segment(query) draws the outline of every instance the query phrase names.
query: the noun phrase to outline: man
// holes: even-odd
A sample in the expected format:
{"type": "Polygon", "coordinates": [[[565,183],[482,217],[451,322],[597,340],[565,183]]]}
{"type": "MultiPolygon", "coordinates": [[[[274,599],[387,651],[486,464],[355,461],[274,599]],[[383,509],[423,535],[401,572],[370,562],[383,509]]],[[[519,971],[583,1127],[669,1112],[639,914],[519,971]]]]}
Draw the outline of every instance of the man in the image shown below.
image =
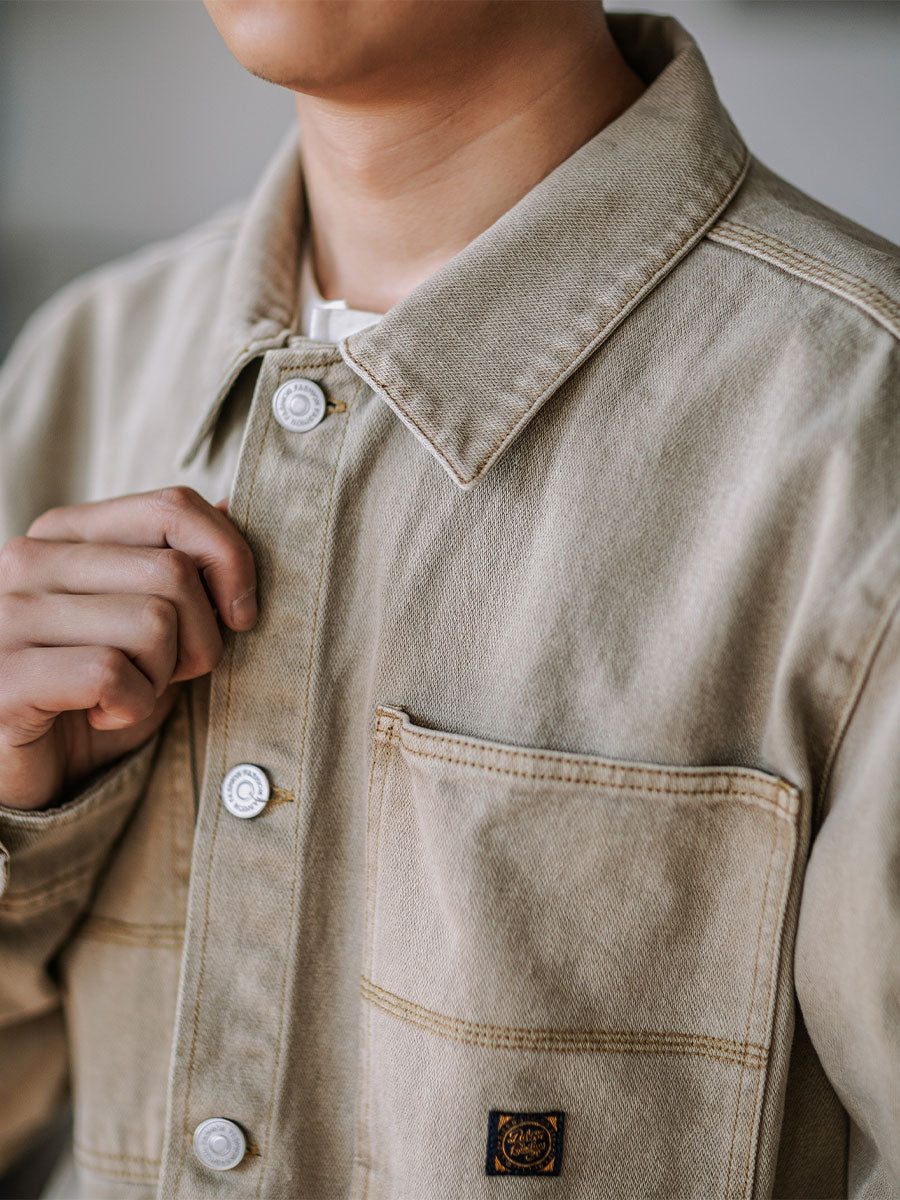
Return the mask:
{"type": "Polygon", "coordinates": [[[900,579],[897,248],[804,196],[751,157],[720,103],[698,48],[672,19],[605,14],[595,3],[209,3],[211,14],[240,63],[297,93],[298,124],[245,210],[106,268],[67,288],[24,332],[2,376],[4,550],[0,688],[4,1117],[7,1158],[25,1146],[58,1105],[70,1054],[78,1180],[49,1194],[100,1197],[488,1197],[519,1188],[543,1197],[892,1196],[900,1189],[898,979],[900,579]]]}

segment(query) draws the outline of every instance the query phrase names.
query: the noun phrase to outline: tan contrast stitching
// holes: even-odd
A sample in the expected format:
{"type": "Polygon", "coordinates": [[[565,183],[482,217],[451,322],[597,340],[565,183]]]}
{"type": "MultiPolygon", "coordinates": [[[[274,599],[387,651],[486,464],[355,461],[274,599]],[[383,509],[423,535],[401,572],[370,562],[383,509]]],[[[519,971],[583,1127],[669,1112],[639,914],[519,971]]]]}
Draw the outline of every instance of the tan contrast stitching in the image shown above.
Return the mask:
{"type": "Polygon", "coordinates": [[[463,1020],[435,1012],[378,987],[363,976],[361,983],[362,994],[370,1004],[405,1022],[451,1040],[500,1049],[547,1051],[561,1053],[600,1053],[677,1054],[710,1058],[762,1070],[769,1055],[765,1047],[702,1035],[693,1035],[668,1032],[616,1030],[573,1030],[510,1028],[463,1020]]]}
{"type": "Polygon", "coordinates": [[[162,1158],[130,1155],[98,1151],[84,1145],[77,1141],[74,1146],[77,1153],[100,1159],[106,1159],[117,1162],[126,1162],[143,1163],[155,1166],[160,1164],[162,1158]]]}
{"type": "MultiPolygon", "coordinates": [[[[794,856],[791,852],[788,862],[788,869],[783,872],[783,880],[776,911],[780,916],[774,921],[772,948],[768,957],[770,965],[769,983],[764,1011],[768,1028],[770,1011],[778,968],[776,957],[780,928],[783,924],[783,918],[786,896],[791,877],[794,856]]],[[[757,1076],[753,1111],[747,1148],[747,1158],[745,1166],[743,1190],[746,1197],[749,1188],[752,1145],[757,1116],[757,1110],[763,1095],[761,1091],[762,1078],[757,1076]]],[[[792,828],[789,834],[792,852],[796,845],[796,832],[792,828]]],[[[779,834],[776,828],[776,844],[779,839],[779,834]]]]}
{"type": "Polygon", "coordinates": [[[511,429],[507,429],[496,444],[477,465],[470,476],[464,477],[448,458],[444,450],[428,433],[386,384],[357,359],[345,341],[344,353],[390,397],[392,401],[432,446],[460,484],[469,484],[486,470],[498,452],[527,418],[537,403],[553,389],[559,379],[603,340],[636,303],[652,290],[687,247],[701,239],[710,223],[727,207],[745,177],[750,161],[749,151],[745,148],[742,162],[727,193],[650,278],[643,283],[619,308],[616,313],[601,330],[593,334],[589,340],[557,373],[537,397],[525,397],[526,407],[511,429]]]}
{"type": "Polygon", "coordinates": [[[183,944],[184,926],[173,926],[136,925],[99,916],[88,916],[76,934],[79,939],[153,948],[168,948],[177,949],[183,944]]]}
{"type": "Polygon", "coordinates": [[[775,236],[730,220],[723,220],[706,234],[709,239],[744,251],[841,297],[865,312],[895,336],[900,338],[900,305],[879,287],[864,278],[790,245],[775,236]]]}
{"type": "Polygon", "coordinates": [[[724,800],[736,800],[757,805],[775,813],[793,814],[783,801],[782,795],[775,801],[757,793],[713,787],[678,788],[674,786],[664,788],[640,784],[599,780],[586,776],[574,776],[517,770],[458,757],[435,754],[412,748],[398,737],[389,735],[387,740],[401,744],[412,754],[420,757],[474,767],[478,769],[531,780],[543,780],[622,790],[637,791],[669,797],[682,795],[691,796],[699,794],[724,800]]]}
{"type": "MultiPolygon", "coordinates": [[[[300,797],[304,773],[312,671],[329,532],[332,525],[335,483],[349,421],[348,417],[343,423],[330,480],[320,548],[320,557],[306,668],[306,688],[302,721],[301,743],[296,793],[300,797]]],[[[269,1093],[270,1099],[260,1138],[260,1169],[256,1192],[257,1197],[261,1197],[269,1139],[269,1133],[274,1110],[276,1087],[283,1049],[289,962],[289,956],[286,952],[283,956],[283,968],[279,1002],[279,1021],[275,1056],[269,1093]]],[[[294,921],[296,908],[297,870],[291,872],[291,882],[288,903],[288,922],[292,942],[294,935],[294,921]]],[[[300,821],[301,811],[299,803],[295,812],[294,841],[294,860],[296,864],[300,846],[300,821]]],[[[354,400],[362,388],[362,381],[358,381],[354,394],[354,400]]]]}
{"type": "MultiPolygon", "coordinates": [[[[387,774],[387,762],[383,763],[381,770],[381,781],[376,809],[373,814],[371,801],[376,765],[384,757],[380,752],[380,742],[376,737],[373,741],[373,750],[368,789],[366,853],[371,862],[371,868],[368,873],[366,895],[366,945],[365,954],[366,970],[372,970],[374,959],[375,917],[377,902],[377,885],[384,791],[387,774]]],[[[366,1161],[364,1165],[358,1155],[358,1161],[367,1171],[371,1169],[372,1151],[369,1124],[369,1099],[372,1065],[372,1040],[371,1015],[368,1011],[364,1016],[366,1041],[365,1052],[365,1068],[360,1074],[358,1104],[360,1138],[366,1137],[366,1161]]],[[[368,1190],[368,1174],[364,1178],[364,1200],[368,1190]]]]}
{"type": "Polygon", "coordinates": [[[61,872],[50,881],[21,888],[10,888],[0,901],[0,912],[8,907],[28,910],[36,904],[40,908],[40,901],[50,903],[81,883],[90,876],[97,860],[96,856],[86,860],[82,860],[61,872]]]}
{"type": "MultiPolygon", "coordinates": [[[[765,920],[770,882],[779,836],[779,826],[773,815],[773,838],[767,870],[756,941],[754,967],[745,1033],[745,1041],[749,1041],[751,1023],[755,1007],[757,983],[761,950],[762,931],[765,920]]],[[[725,1189],[726,1198],[729,1194],[738,1122],[741,1106],[745,1070],[742,1064],[737,1088],[736,1101],[725,1189]]]]}
{"type": "MultiPolygon", "coordinates": [[[[607,760],[590,763],[578,758],[521,747],[507,747],[495,744],[486,747],[471,739],[432,730],[411,730],[403,727],[399,718],[379,706],[376,736],[383,740],[399,741],[410,753],[426,757],[433,757],[415,747],[414,742],[424,739],[430,743],[464,746],[476,753],[486,753],[580,768],[587,772],[615,775],[637,775],[645,778],[664,771],[668,776],[688,781],[694,769],[645,765],[607,760]]],[[[546,779],[577,783],[596,782],[599,786],[622,788],[638,787],[642,790],[681,794],[716,794],[767,799],[766,792],[775,791],[777,799],[768,801],[792,816],[798,811],[799,801],[797,790],[784,780],[760,780],[757,792],[733,790],[729,783],[733,776],[726,767],[704,767],[705,774],[688,787],[680,789],[668,786],[660,790],[650,785],[630,785],[604,779],[596,780],[587,777],[513,772],[529,778],[546,779]],[[722,779],[730,781],[725,788],[721,783],[722,779]]],[[[481,767],[480,762],[449,757],[443,761],[458,761],[460,765],[481,767]]],[[[507,769],[484,767],[505,773],[507,769]]],[[[749,776],[742,774],[735,777],[745,780],[749,776]]]]}
{"type": "Polygon", "coordinates": [[[156,1184],[158,1179],[158,1174],[138,1171],[129,1171],[121,1167],[116,1170],[106,1167],[100,1163],[87,1161],[86,1157],[76,1149],[74,1155],[75,1160],[83,1167],[108,1179],[126,1182],[156,1184]]]}

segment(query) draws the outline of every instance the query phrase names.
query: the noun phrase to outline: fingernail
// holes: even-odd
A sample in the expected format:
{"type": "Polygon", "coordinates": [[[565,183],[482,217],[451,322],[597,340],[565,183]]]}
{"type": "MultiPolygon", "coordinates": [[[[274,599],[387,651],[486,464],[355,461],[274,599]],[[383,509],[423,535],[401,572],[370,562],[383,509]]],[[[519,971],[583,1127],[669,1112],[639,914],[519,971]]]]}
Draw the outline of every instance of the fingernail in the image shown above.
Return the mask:
{"type": "Polygon", "coordinates": [[[255,624],[257,617],[256,587],[253,586],[233,600],[231,607],[231,619],[233,625],[242,628],[248,628],[255,624]]]}

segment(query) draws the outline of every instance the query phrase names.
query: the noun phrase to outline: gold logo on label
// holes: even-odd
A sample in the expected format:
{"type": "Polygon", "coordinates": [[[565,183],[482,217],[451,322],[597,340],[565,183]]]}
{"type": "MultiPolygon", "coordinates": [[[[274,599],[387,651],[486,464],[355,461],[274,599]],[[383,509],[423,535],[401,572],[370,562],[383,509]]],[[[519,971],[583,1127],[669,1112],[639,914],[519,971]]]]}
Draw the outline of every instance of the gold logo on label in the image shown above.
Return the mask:
{"type": "Polygon", "coordinates": [[[488,1174],[559,1174],[560,1162],[562,1113],[512,1113],[492,1112],[489,1124],[489,1149],[488,1174]]]}

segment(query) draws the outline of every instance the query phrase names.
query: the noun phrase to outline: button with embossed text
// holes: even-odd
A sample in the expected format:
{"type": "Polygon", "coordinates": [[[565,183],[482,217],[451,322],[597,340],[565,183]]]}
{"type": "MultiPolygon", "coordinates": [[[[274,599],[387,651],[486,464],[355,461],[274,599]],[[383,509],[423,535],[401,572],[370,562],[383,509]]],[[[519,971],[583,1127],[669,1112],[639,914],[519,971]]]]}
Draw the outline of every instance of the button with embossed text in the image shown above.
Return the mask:
{"type": "Polygon", "coordinates": [[[270,784],[265,772],[258,766],[248,763],[242,763],[231,768],[222,782],[221,793],[225,806],[230,813],[243,819],[255,817],[265,808],[270,796],[270,784]]]}
{"type": "Polygon", "coordinates": [[[193,1135],[193,1145],[196,1156],[205,1166],[218,1171],[226,1171],[232,1169],[242,1161],[246,1153],[246,1141],[243,1131],[235,1122],[224,1118],[210,1118],[200,1123],[196,1128],[193,1135]]]}
{"type": "Polygon", "coordinates": [[[272,410],[276,420],[282,427],[292,432],[306,432],[315,427],[324,418],[326,407],[325,393],[318,383],[308,378],[293,378],[281,384],[276,390],[272,399],[272,410]]]}

